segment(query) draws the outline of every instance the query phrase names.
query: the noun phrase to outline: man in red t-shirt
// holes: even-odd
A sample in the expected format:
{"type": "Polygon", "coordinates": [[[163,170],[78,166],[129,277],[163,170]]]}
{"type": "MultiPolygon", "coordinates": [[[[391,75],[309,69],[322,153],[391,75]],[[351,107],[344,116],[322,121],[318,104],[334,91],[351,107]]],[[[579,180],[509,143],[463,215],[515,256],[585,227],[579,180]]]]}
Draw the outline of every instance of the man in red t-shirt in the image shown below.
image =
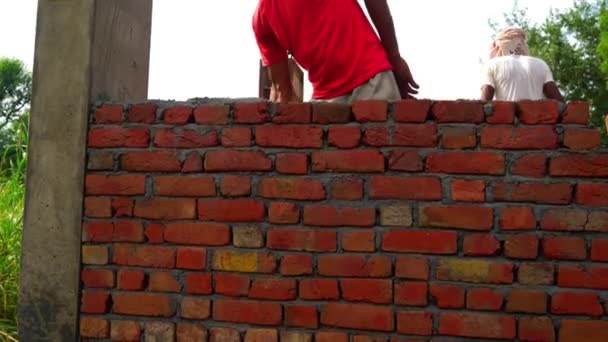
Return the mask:
{"type": "Polygon", "coordinates": [[[376,33],[356,0],[260,0],[253,18],[253,29],[262,57],[263,63],[267,66],[272,86],[271,100],[278,102],[288,102],[293,100],[293,91],[289,77],[288,52],[292,54],[295,60],[309,72],[309,79],[313,86],[313,100],[347,103],[361,99],[376,99],[394,101],[416,94],[418,86],[414,80],[407,64],[400,54],[393,22],[387,0],[365,0],[366,7],[380,37],[376,33]]]}

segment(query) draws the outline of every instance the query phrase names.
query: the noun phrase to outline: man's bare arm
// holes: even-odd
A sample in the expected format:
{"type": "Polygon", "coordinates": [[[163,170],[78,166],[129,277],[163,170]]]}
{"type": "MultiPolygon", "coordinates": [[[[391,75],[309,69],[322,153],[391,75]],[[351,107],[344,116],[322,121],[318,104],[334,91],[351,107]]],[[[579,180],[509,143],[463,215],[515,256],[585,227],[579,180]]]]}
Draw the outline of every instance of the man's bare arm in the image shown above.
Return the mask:
{"type": "Polygon", "coordinates": [[[417,94],[416,90],[419,86],[414,80],[408,65],[401,56],[396,36],[393,19],[388,5],[387,0],[365,0],[365,4],[371,19],[378,32],[380,39],[388,57],[389,61],[393,67],[393,71],[403,98],[411,97],[410,94],[417,94]]]}
{"type": "Polygon", "coordinates": [[[271,96],[270,100],[274,102],[284,103],[292,101],[294,97],[294,94],[291,82],[289,68],[289,60],[285,59],[284,61],[274,64],[267,66],[269,78],[271,82],[271,96]]]}
{"type": "Polygon", "coordinates": [[[482,91],[481,99],[484,101],[490,102],[491,101],[494,99],[495,91],[495,90],[492,86],[488,85],[483,85],[482,88],[481,93],[482,91]]]}
{"type": "Polygon", "coordinates": [[[555,82],[547,82],[543,87],[543,91],[545,95],[548,99],[553,99],[561,102],[565,101],[560,91],[555,82]]]}

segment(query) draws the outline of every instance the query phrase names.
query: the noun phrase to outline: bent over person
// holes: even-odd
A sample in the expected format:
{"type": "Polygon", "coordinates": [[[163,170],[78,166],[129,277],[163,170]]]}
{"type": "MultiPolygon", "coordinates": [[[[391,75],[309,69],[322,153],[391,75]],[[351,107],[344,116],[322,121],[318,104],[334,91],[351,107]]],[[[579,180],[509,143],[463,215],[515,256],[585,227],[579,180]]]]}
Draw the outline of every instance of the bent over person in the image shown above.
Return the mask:
{"type": "Polygon", "coordinates": [[[313,86],[313,100],[318,100],[342,103],[349,103],[356,99],[376,99],[394,101],[416,94],[418,86],[414,80],[407,64],[400,54],[390,10],[386,0],[365,0],[366,7],[380,37],[376,33],[356,0],[259,0],[253,19],[253,29],[263,62],[268,67],[269,77],[272,84],[271,99],[276,102],[288,102],[293,100],[293,89],[289,78],[288,53],[292,55],[299,65],[309,71],[309,79],[313,86]]]}
{"type": "Polygon", "coordinates": [[[512,26],[501,30],[497,35],[490,52],[490,59],[484,64],[483,73],[482,99],[486,101],[496,100],[507,101],[552,99],[563,101],[563,98],[554,80],[550,69],[546,62],[538,58],[529,56],[529,49],[527,45],[527,35],[521,28],[512,26]]]}

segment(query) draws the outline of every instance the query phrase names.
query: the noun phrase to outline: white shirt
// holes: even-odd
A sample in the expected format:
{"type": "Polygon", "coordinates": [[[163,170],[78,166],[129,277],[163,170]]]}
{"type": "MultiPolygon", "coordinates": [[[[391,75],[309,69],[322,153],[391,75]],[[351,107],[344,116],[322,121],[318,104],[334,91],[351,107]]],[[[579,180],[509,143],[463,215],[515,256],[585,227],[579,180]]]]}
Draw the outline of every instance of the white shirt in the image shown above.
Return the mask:
{"type": "Polygon", "coordinates": [[[553,76],[549,67],[543,60],[533,57],[527,56],[511,55],[493,58],[486,62],[483,68],[483,84],[492,86],[495,90],[495,100],[504,101],[535,100],[540,100],[545,98],[543,88],[546,83],[553,81],[553,76]]]}

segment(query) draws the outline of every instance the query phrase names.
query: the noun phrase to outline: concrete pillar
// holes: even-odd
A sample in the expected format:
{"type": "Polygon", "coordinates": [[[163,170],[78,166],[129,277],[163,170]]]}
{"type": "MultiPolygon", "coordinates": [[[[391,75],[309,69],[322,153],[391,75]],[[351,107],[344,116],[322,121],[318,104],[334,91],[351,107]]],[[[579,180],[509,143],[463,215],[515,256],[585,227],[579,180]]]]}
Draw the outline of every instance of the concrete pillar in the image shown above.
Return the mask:
{"type": "Polygon", "coordinates": [[[30,120],[29,149],[21,266],[19,316],[19,332],[21,341],[78,341],[78,320],[82,207],[88,114],[94,99],[129,100],[144,100],[147,96],[147,89],[152,0],[39,0],[33,78],[33,93],[30,120]]]}

